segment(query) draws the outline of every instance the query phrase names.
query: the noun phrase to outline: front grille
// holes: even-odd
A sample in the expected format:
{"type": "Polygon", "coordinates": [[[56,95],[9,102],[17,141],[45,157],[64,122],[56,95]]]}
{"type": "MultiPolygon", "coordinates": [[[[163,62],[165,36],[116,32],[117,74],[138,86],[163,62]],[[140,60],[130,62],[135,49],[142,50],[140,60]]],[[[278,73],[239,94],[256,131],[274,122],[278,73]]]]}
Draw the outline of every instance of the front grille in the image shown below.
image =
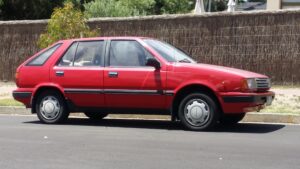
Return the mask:
{"type": "Polygon", "coordinates": [[[256,81],[257,89],[266,89],[271,87],[270,80],[271,79],[265,78],[257,78],[256,81]]]}

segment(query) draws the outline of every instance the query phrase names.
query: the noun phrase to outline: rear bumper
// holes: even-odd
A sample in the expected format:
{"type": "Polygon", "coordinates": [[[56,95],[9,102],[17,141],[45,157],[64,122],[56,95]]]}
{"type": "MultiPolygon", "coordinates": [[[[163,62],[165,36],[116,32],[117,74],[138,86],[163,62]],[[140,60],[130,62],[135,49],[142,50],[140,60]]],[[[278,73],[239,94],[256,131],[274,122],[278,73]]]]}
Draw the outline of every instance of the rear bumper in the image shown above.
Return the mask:
{"type": "Polygon", "coordinates": [[[247,112],[258,111],[266,107],[268,105],[266,104],[271,104],[275,97],[275,93],[270,91],[269,92],[257,93],[249,93],[231,92],[221,93],[221,97],[223,108],[224,113],[236,113],[247,112]]]}
{"type": "Polygon", "coordinates": [[[18,101],[24,103],[27,108],[31,107],[31,102],[32,92],[28,91],[22,91],[15,90],[12,94],[14,99],[18,101]]]}
{"type": "Polygon", "coordinates": [[[32,92],[23,92],[13,91],[13,95],[14,99],[17,99],[15,100],[20,99],[31,98],[32,92]]]}

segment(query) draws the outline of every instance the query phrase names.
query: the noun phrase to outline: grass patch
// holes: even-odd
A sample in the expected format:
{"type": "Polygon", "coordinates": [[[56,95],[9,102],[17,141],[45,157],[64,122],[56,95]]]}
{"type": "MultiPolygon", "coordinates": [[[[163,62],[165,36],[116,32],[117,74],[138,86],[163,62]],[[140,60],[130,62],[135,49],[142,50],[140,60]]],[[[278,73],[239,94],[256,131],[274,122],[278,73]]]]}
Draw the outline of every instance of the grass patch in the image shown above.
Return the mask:
{"type": "Polygon", "coordinates": [[[0,106],[24,106],[24,104],[21,104],[23,103],[17,101],[13,99],[0,99],[0,106]]]}

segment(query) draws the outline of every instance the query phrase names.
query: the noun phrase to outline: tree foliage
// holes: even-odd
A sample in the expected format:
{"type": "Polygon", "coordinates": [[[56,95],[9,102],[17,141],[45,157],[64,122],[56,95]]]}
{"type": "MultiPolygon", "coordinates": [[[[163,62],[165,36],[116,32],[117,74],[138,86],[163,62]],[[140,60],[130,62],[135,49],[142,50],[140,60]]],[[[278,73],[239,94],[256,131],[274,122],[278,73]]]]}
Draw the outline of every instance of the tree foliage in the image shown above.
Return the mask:
{"type": "Polygon", "coordinates": [[[94,0],[64,0],[65,3],[69,2],[73,3],[74,7],[80,9],[82,11],[84,11],[84,4],[86,3],[88,3],[94,0]]]}
{"type": "Polygon", "coordinates": [[[63,8],[55,8],[53,13],[51,16],[51,18],[48,23],[46,32],[40,35],[40,37],[38,41],[38,45],[40,48],[44,48],[57,41],[61,39],[75,38],[84,37],[90,37],[99,35],[99,32],[96,30],[90,30],[90,29],[86,23],[87,19],[84,15],[79,9],[75,9],[73,4],[71,3],[66,3],[63,8]]]}
{"type": "MultiPolygon", "coordinates": [[[[168,14],[191,13],[195,7],[196,0],[0,0],[0,20],[8,20],[31,19],[46,19],[50,18],[51,14],[56,7],[62,7],[64,3],[68,2],[73,4],[75,8],[79,9],[83,12],[90,17],[107,17],[130,16],[151,15],[168,14]]],[[[227,9],[228,0],[203,0],[204,2],[206,11],[208,11],[209,6],[209,2],[211,2],[210,8],[212,12],[219,11],[223,11],[227,9]]],[[[266,2],[266,0],[248,0],[248,2],[266,2]]],[[[237,0],[238,3],[242,3],[245,0],[237,0]]]]}
{"type": "Polygon", "coordinates": [[[153,0],[95,0],[84,4],[85,12],[89,17],[114,17],[127,16],[131,16],[144,15],[151,14],[151,10],[154,5],[155,1],[153,0]]]}
{"type": "Polygon", "coordinates": [[[187,13],[191,12],[195,4],[194,0],[95,0],[88,3],[84,4],[85,12],[89,17],[107,17],[130,16],[153,15],[162,14],[170,14],[183,13],[187,13]]]}
{"type": "Polygon", "coordinates": [[[63,1],[61,0],[50,0],[52,1],[46,0],[0,0],[0,19],[3,20],[12,20],[33,19],[47,19],[50,17],[52,12],[55,7],[58,7],[63,5],[63,1]]]}
{"type": "Polygon", "coordinates": [[[153,15],[154,14],[172,14],[183,13],[187,13],[191,12],[194,8],[195,2],[195,0],[154,0],[156,1],[154,11],[153,15]]]}
{"type": "Polygon", "coordinates": [[[109,17],[126,16],[130,16],[131,14],[131,12],[129,8],[125,6],[122,5],[119,1],[113,0],[96,0],[89,3],[84,4],[85,12],[85,14],[89,17],[109,17]]]}

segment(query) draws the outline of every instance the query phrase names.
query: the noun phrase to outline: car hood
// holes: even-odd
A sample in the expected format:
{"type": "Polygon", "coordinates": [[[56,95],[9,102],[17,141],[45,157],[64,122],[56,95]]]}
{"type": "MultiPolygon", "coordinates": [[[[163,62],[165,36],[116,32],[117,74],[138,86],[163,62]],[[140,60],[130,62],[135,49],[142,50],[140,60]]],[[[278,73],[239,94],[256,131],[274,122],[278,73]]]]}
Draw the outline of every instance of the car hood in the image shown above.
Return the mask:
{"type": "Polygon", "coordinates": [[[221,72],[223,73],[235,75],[246,78],[267,78],[267,76],[260,74],[244,70],[233,68],[222,66],[213,65],[207,64],[200,64],[182,63],[178,63],[177,62],[178,66],[182,66],[188,68],[199,70],[203,70],[202,71],[206,70],[216,72],[221,72]]]}

